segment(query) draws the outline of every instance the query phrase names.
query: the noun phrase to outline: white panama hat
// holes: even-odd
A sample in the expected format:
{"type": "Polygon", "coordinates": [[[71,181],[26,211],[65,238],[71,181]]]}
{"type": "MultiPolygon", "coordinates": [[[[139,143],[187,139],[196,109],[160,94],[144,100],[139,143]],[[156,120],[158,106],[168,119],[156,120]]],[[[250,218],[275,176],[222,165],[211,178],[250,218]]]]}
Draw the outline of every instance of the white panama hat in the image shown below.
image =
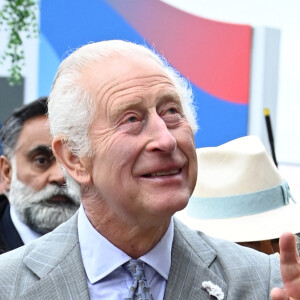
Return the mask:
{"type": "Polygon", "coordinates": [[[176,217],[191,228],[204,232],[209,235],[237,242],[245,242],[266,240],[278,238],[285,231],[300,233],[300,205],[295,203],[290,193],[288,185],[282,178],[259,138],[255,136],[246,136],[234,140],[217,147],[200,148],[196,150],[198,163],[198,176],[195,189],[187,207],[183,210],[176,213],[176,217]]]}

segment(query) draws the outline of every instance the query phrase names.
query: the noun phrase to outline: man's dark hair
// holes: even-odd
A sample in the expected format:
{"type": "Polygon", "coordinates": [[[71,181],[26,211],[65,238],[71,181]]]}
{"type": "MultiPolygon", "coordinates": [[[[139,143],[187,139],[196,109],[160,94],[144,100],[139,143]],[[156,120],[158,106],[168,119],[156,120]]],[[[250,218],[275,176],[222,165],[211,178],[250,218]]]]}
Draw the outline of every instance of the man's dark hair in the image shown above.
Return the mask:
{"type": "Polygon", "coordinates": [[[2,154],[11,159],[14,154],[16,145],[21,131],[26,121],[33,118],[38,116],[42,116],[47,114],[47,97],[41,97],[36,100],[20,107],[14,110],[9,118],[4,122],[0,131],[0,139],[2,146],[2,154]]]}

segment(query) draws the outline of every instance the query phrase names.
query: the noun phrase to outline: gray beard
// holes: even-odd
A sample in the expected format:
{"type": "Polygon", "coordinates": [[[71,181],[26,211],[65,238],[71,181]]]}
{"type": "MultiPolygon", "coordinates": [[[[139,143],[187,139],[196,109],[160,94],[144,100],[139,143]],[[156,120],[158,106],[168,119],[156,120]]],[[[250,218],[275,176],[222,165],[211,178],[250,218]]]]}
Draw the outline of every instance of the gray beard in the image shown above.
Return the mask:
{"type": "Polygon", "coordinates": [[[16,213],[22,222],[34,231],[42,235],[51,231],[74,215],[80,204],[80,199],[69,192],[65,186],[60,186],[48,184],[47,186],[38,192],[34,191],[31,187],[27,186],[17,179],[15,172],[13,171],[11,185],[10,184],[9,201],[14,208],[16,213]],[[51,201],[51,198],[57,195],[62,195],[66,197],[65,201],[51,201]]]}

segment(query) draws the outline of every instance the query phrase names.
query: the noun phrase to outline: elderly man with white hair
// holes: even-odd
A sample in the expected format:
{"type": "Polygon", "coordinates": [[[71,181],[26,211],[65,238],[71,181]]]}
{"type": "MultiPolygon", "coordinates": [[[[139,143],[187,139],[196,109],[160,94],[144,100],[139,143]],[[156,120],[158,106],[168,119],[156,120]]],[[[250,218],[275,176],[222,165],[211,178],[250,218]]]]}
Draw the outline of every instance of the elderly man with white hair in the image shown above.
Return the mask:
{"type": "MultiPolygon", "coordinates": [[[[52,147],[66,174],[69,186],[81,197],[82,205],[76,215],[52,232],[27,246],[0,257],[0,294],[3,299],[180,299],[268,299],[272,288],[277,286],[286,288],[287,295],[292,295],[293,278],[285,275],[286,266],[291,260],[286,256],[282,257],[284,287],[281,279],[278,258],[226,241],[210,237],[201,232],[192,231],[172,216],[186,206],[195,186],[197,174],[197,163],[193,133],[197,128],[192,99],[192,93],[185,80],[166,63],[162,58],[146,47],[128,42],[115,40],[95,43],[81,47],[62,62],[57,73],[49,99],[49,114],[50,126],[53,137],[52,147]]],[[[283,254],[290,250],[292,260],[297,258],[292,251],[293,242],[288,235],[282,239],[283,254]]],[[[282,291],[277,289],[273,293],[273,299],[288,299],[275,294],[282,291]]],[[[299,267],[296,263],[291,266],[299,273],[299,267]]]]}

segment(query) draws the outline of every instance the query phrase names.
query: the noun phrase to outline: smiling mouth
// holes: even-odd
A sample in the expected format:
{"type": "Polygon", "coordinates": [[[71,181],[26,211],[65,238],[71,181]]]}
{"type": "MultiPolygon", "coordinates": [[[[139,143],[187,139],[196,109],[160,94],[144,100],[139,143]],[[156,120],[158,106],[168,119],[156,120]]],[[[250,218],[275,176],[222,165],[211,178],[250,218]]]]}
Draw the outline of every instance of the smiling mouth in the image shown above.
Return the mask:
{"type": "Polygon", "coordinates": [[[172,169],[174,170],[164,171],[160,171],[148,174],[143,175],[142,177],[149,177],[147,178],[154,177],[167,176],[171,175],[175,175],[180,173],[181,169],[172,169]]]}

